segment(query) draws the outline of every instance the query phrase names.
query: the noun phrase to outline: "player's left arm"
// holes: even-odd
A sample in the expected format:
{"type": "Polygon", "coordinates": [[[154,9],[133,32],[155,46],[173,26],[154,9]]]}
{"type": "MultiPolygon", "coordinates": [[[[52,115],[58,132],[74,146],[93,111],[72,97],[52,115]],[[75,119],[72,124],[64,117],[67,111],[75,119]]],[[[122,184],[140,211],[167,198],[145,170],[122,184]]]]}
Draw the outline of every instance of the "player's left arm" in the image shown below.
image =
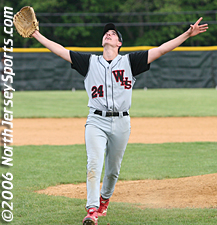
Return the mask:
{"type": "Polygon", "coordinates": [[[190,28],[185,32],[179,36],[167,42],[156,48],[150,49],[148,53],[148,64],[152,62],[160,57],[165,54],[171,51],[180,45],[190,37],[192,37],[204,32],[208,29],[208,24],[204,24],[200,25],[199,24],[203,18],[202,17],[198,19],[194,25],[190,25],[190,28]]]}

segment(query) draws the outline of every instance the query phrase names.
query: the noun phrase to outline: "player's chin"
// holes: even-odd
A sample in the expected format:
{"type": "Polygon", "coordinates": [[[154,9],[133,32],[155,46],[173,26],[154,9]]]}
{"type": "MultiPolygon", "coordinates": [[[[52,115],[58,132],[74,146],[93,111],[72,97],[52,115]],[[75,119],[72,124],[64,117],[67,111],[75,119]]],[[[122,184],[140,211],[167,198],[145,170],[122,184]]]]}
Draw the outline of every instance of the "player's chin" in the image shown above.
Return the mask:
{"type": "Polygon", "coordinates": [[[105,39],[107,38],[103,39],[102,43],[105,44],[107,43],[110,44],[112,43],[112,39],[105,39]]]}
{"type": "Polygon", "coordinates": [[[108,41],[104,40],[102,43],[103,48],[107,43],[108,45],[108,41]]]}
{"type": "Polygon", "coordinates": [[[115,45],[110,42],[110,41],[106,41],[102,43],[103,48],[104,47],[109,46],[113,46],[115,45]]]}

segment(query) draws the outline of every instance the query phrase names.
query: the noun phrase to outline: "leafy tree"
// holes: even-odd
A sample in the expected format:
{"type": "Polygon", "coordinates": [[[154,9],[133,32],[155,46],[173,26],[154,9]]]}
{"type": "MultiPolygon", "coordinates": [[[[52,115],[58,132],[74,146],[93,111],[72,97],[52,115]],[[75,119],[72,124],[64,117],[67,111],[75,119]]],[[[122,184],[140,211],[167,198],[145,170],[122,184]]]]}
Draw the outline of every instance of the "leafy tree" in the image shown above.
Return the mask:
{"type": "MultiPolygon", "coordinates": [[[[31,4],[35,11],[38,19],[41,33],[48,38],[65,46],[97,47],[101,46],[102,33],[104,24],[109,22],[131,24],[145,23],[145,25],[136,26],[122,25],[118,27],[123,36],[124,42],[124,46],[131,46],[146,45],[157,46],[179,35],[189,28],[190,23],[193,23],[201,16],[205,17],[203,21],[217,21],[217,13],[213,14],[197,13],[197,11],[217,10],[217,0],[151,0],[117,0],[112,2],[109,0],[46,0],[33,0],[31,4]],[[100,15],[97,16],[84,14],[75,16],[64,15],[60,16],[53,16],[52,13],[107,13],[104,16],[100,15]],[[55,25],[55,23],[74,24],[82,24],[78,26],[41,26],[48,23],[55,25]],[[167,25],[172,22],[183,22],[186,24],[180,25],[167,25]],[[158,23],[166,23],[162,27],[158,23]],[[91,23],[96,25],[90,26],[86,25],[91,23]],[[190,11],[196,13],[185,13],[190,11]],[[47,13],[42,15],[40,13],[47,13]]],[[[189,39],[183,45],[188,46],[207,45],[216,45],[217,29],[216,24],[210,24],[208,32],[189,39]]],[[[14,31],[13,42],[15,47],[43,47],[33,38],[23,38],[14,31]]],[[[12,7],[14,14],[24,6],[30,4],[30,0],[1,0],[0,7],[2,16],[3,12],[3,6],[7,6],[12,7]]],[[[3,47],[3,38],[6,37],[1,26],[1,36],[0,43],[3,47]]],[[[3,24],[3,19],[1,23],[3,24]]]]}
{"type": "MultiPolygon", "coordinates": [[[[121,7],[122,12],[136,11],[137,12],[151,12],[155,14],[148,14],[144,16],[137,19],[137,22],[144,22],[148,23],[153,22],[153,23],[160,22],[189,22],[189,25],[180,25],[158,26],[151,26],[131,28],[127,27],[126,29],[128,33],[131,40],[126,44],[133,45],[159,45],[168,40],[177,36],[182,33],[189,28],[190,22],[195,22],[201,16],[203,16],[205,21],[216,20],[216,15],[198,15],[196,11],[200,11],[211,10],[216,9],[217,0],[213,5],[213,0],[190,0],[157,0],[149,1],[147,0],[141,1],[126,0],[124,4],[121,7]],[[184,11],[195,11],[194,14],[178,14],[184,11]],[[166,13],[161,15],[158,13],[166,13]],[[177,14],[174,14],[175,11],[177,14]]],[[[214,45],[215,43],[214,39],[215,39],[217,30],[214,24],[208,26],[210,27],[209,31],[202,35],[199,35],[186,41],[183,45],[214,45]],[[212,37],[209,36],[212,32],[212,37]]],[[[130,22],[133,18],[125,18],[124,22],[130,22]]],[[[133,20],[136,20],[134,16],[133,20]]]]}

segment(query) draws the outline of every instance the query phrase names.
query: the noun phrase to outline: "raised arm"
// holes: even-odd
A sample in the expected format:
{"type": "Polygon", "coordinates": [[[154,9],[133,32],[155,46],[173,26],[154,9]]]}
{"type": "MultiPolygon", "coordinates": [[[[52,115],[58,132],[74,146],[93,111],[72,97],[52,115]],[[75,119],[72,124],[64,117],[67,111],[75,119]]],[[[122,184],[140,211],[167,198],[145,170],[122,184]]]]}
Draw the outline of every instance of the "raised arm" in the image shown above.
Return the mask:
{"type": "Polygon", "coordinates": [[[50,40],[45,37],[41,34],[40,33],[40,32],[36,30],[32,35],[32,36],[37,40],[43,45],[50,50],[50,51],[59,56],[65,60],[71,63],[72,63],[71,60],[69,50],[68,50],[61,45],[50,40]]]}
{"type": "Polygon", "coordinates": [[[185,32],[179,36],[167,42],[156,48],[150,49],[148,55],[148,63],[150,63],[157,59],[163,55],[171,51],[175,48],[182,44],[182,43],[190,37],[192,37],[204,32],[208,29],[208,24],[199,25],[200,21],[204,18],[200,17],[194,25],[190,25],[190,28],[185,32]]]}

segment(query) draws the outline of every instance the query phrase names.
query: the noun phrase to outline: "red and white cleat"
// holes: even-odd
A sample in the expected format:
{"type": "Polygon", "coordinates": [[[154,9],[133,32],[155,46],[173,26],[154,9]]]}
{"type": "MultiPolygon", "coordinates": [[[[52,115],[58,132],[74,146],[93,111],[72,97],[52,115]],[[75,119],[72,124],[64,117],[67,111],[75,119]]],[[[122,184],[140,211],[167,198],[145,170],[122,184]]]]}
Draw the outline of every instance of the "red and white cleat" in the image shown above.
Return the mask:
{"type": "Polygon", "coordinates": [[[107,210],[109,203],[109,199],[105,200],[102,198],[102,195],[100,198],[100,206],[98,210],[98,216],[106,216],[107,212],[107,210]]]}
{"type": "Polygon", "coordinates": [[[97,209],[95,208],[91,208],[86,212],[88,212],[87,215],[83,220],[83,225],[98,225],[98,216],[97,209]]]}

